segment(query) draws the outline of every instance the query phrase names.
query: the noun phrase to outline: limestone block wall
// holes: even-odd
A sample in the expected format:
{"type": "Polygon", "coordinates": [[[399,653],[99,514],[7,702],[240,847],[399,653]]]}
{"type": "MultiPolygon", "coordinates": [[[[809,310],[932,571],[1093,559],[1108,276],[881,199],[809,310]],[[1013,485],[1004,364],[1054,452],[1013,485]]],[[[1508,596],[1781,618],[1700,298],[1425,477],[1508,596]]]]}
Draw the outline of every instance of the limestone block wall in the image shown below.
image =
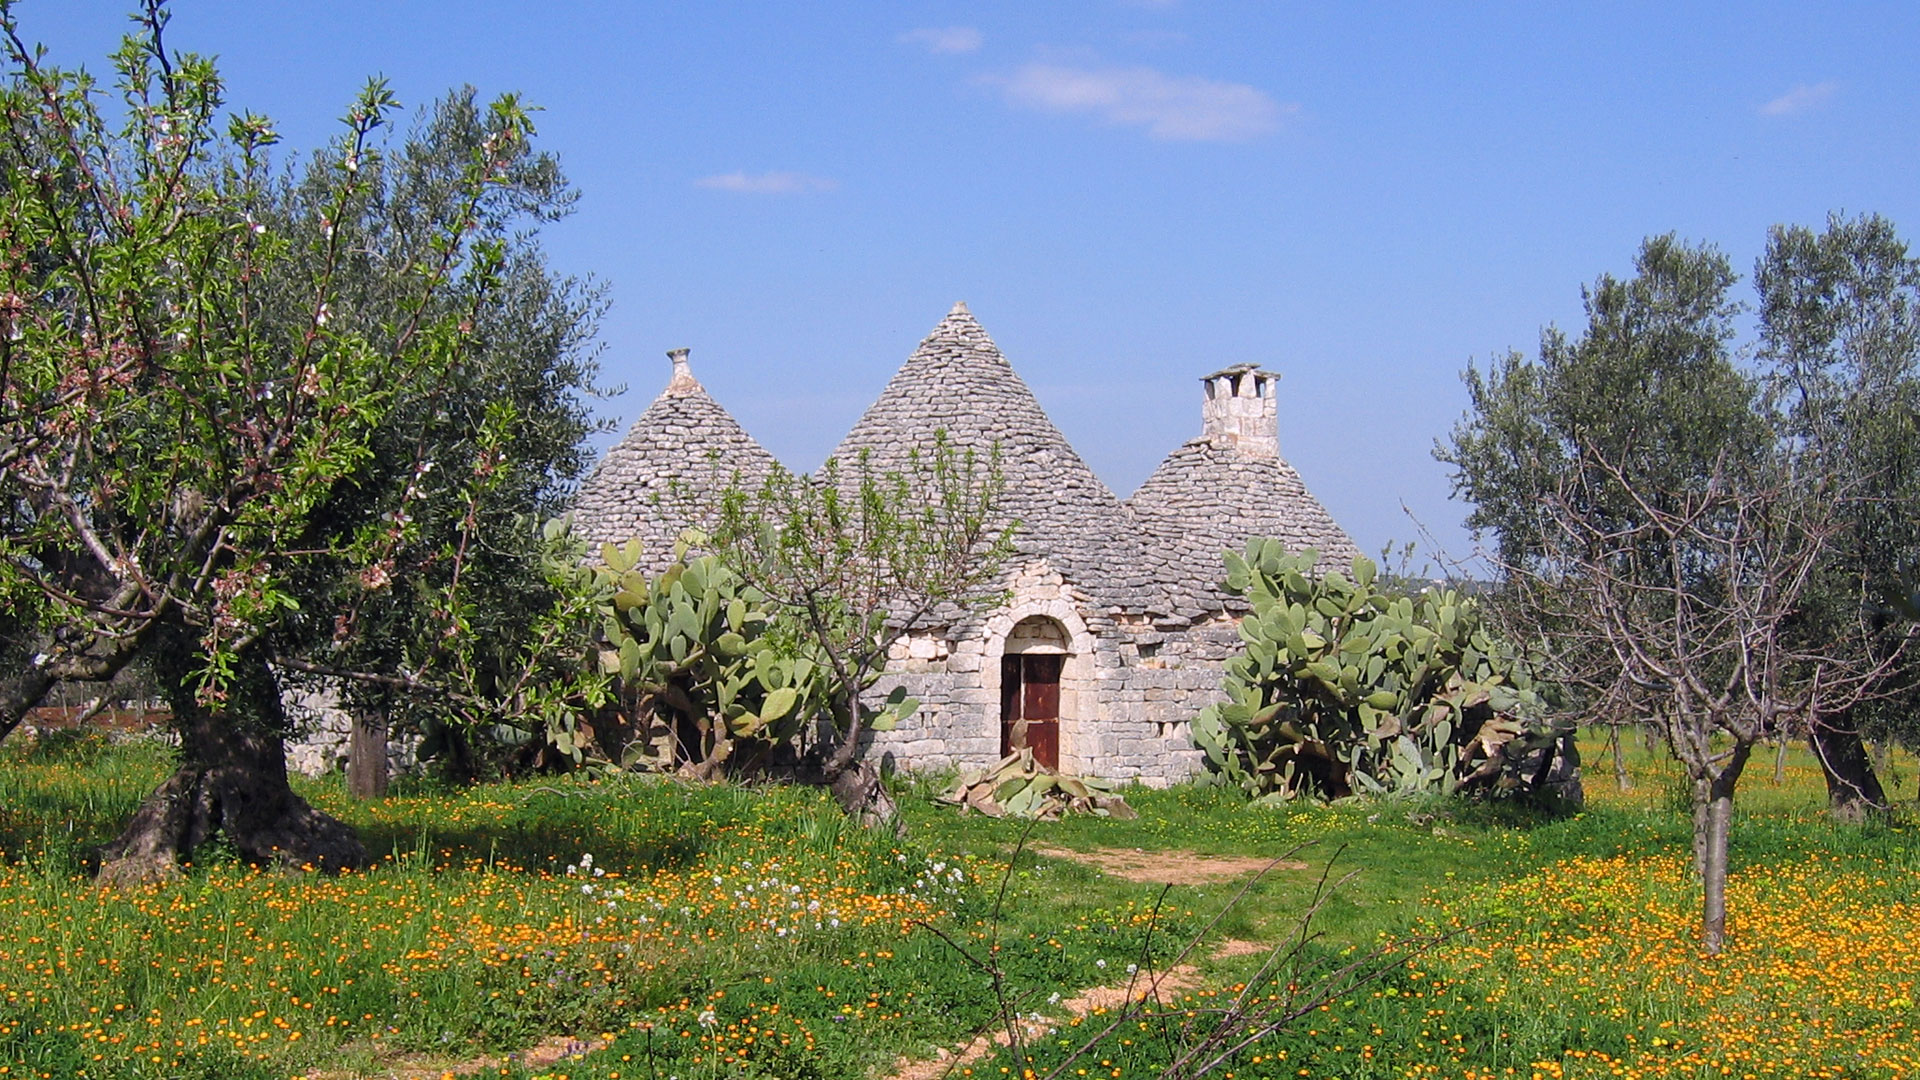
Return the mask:
{"type": "Polygon", "coordinates": [[[870,692],[876,702],[898,686],[922,702],[917,713],[894,731],[873,734],[866,757],[900,769],[979,767],[998,761],[1001,736],[1000,701],[1002,656],[1029,648],[1063,653],[1060,718],[1060,764],[1066,772],[1161,786],[1188,778],[1204,766],[1204,756],[1192,745],[1191,720],[1205,705],[1224,698],[1220,690],[1223,662],[1239,650],[1236,618],[1218,613],[1191,624],[1177,620],[1156,625],[1145,617],[1084,618],[1088,600],[1043,559],[1023,566],[1011,576],[1012,603],[975,624],[911,635],[895,645],[887,673],[870,692]]]}
{"type": "MultiPolygon", "coordinates": [[[[340,704],[337,689],[323,684],[304,688],[289,688],[283,691],[283,702],[293,727],[293,734],[285,741],[288,770],[313,778],[345,770],[352,720],[340,704]]],[[[389,738],[387,749],[389,776],[410,774],[419,768],[418,749],[422,739],[416,734],[396,734],[389,738]]]]}
{"type": "Polygon", "coordinates": [[[864,757],[901,771],[933,770],[989,764],[998,759],[1000,737],[997,699],[988,706],[977,671],[949,671],[942,665],[927,664],[916,670],[890,670],[869,693],[876,702],[900,686],[921,702],[919,710],[893,731],[872,733],[864,757]]]}

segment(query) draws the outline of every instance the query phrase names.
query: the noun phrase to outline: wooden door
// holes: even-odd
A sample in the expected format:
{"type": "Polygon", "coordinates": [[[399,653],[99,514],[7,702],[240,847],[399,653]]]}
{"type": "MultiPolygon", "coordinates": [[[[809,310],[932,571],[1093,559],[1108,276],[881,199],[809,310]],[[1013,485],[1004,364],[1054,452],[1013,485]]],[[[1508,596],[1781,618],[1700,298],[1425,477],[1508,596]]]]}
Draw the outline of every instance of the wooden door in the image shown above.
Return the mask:
{"type": "Polygon", "coordinates": [[[1059,685],[1064,656],[1049,654],[1027,654],[1002,657],[1002,756],[1024,747],[1031,749],[1037,763],[1057,770],[1059,759],[1059,685]]]}

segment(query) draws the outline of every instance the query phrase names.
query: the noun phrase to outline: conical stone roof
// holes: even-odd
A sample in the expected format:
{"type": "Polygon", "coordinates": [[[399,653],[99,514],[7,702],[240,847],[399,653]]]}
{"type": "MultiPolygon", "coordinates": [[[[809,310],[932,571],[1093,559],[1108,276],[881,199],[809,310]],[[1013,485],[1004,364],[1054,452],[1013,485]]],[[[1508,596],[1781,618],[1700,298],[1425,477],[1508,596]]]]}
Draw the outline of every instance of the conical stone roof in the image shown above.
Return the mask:
{"type": "Polygon", "coordinates": [[[777,461],[710,396],[690,372],[685,348],[668,353],[675,367],[667,387],[634,422],[620,442],[611,448],[586,478],[573,501],[574,533],[595,545],[638,537],[643,544],[642,570],[657,573],[672,563],[672,550],[681,533],[713,508],[720,494],[737,476],[742,487],[757,487],[777,461]]]}
{"type": "Polygon", "coordinates": [[[1208,376],[1209,396],[1204,412],[1206,432],[1173,451],[1126,502],[1145,540],[1147,569],[1175,614],[1191,618],[1207,612],[1244,609],[1245,604],[1219,587],[1224,575],[1223,552],[1240,552],[1251,537],[1273,537],[1293,552],[1311,548],[1319,552],[1318,570],[1347,570],[1359,548],[1303,483],[1297,471],[1277,451],[1273,385],[1278,377],[1244,365],[1208,376]],[[1213,386],[1223,388],[1216,400],[1213,386]]]}
{"type": "Polygon", "coordinates": [[[846,467],[865,451],[876,470],[906,469],[910,452],[929,455],[941,430],[955,450],[973,450],[983,458],[998,447],[1005,484],[1000,506],[1003,517],[1021,523],[1014,542],[1021,555],[1042,556],[1101,606],[1140,611],[1148,595],[1140,550],[1119,500],[1080,458],[964,303],[957,304],[923,340],[836,449],[834,456],[846,467]]]}

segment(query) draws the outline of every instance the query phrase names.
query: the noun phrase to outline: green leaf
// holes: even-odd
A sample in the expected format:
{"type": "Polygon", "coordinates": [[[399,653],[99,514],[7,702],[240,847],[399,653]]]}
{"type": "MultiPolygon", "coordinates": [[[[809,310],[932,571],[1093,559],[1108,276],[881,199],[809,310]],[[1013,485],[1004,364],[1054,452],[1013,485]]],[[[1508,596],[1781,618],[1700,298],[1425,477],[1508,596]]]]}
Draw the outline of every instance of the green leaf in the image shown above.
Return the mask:
{"type": "Polygon", "coordinates": [[[769,722],[785,717],[794,708],[798,701],[798,693],[791,687],[781,687],[768,693],[760,711],[760,716],[769,722]]]}

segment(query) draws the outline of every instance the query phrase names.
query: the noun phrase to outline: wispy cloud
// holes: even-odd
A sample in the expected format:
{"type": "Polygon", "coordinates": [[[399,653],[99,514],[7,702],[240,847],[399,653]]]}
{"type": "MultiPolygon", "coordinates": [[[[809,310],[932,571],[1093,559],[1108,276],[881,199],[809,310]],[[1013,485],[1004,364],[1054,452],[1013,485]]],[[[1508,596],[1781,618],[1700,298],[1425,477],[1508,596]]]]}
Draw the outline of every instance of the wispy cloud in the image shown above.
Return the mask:
{"type": "Polygon", "coordinates": [[[1298,111],[1298,105],[1280,102],[1251,85],[1193,77],[1171,76],[1149,67],[1087,68],[1032,62],[1008,76],[987,78],[1012,105],[1056,113],[1091,113],[1112,125],[1143,127],[1153,138],[1187,141],[1244,141],[1276,131],[1285,117],[1298,111]]]}
{"type": "Polygon", "coordinates": [[[704,177],[695,181],[695,186],[707,189],[746,194],[802,194],[832,191],[839,186],[834,179],[795,172],[777,171],[754,174],[737,171],[704,177]]]}
{"type": "Polygon", "coordinates": [[[977,28],[955,26],[939,28],[919,28],[902,33],[898,39],[901,43],[920,45],[933,54],[965,54],[977,51],[983,43],[983,36],[977,28]]]}
{"type": "Polygon", "coordinates": [[[1798,84],[1783,94],[1759,107],[1759,114],[1770,117],[1780,117],[1800,115],[1816,110],[1826,105],[1837,93],[1839,84],[1829,81],[1816,84],[1798,84]]]}

